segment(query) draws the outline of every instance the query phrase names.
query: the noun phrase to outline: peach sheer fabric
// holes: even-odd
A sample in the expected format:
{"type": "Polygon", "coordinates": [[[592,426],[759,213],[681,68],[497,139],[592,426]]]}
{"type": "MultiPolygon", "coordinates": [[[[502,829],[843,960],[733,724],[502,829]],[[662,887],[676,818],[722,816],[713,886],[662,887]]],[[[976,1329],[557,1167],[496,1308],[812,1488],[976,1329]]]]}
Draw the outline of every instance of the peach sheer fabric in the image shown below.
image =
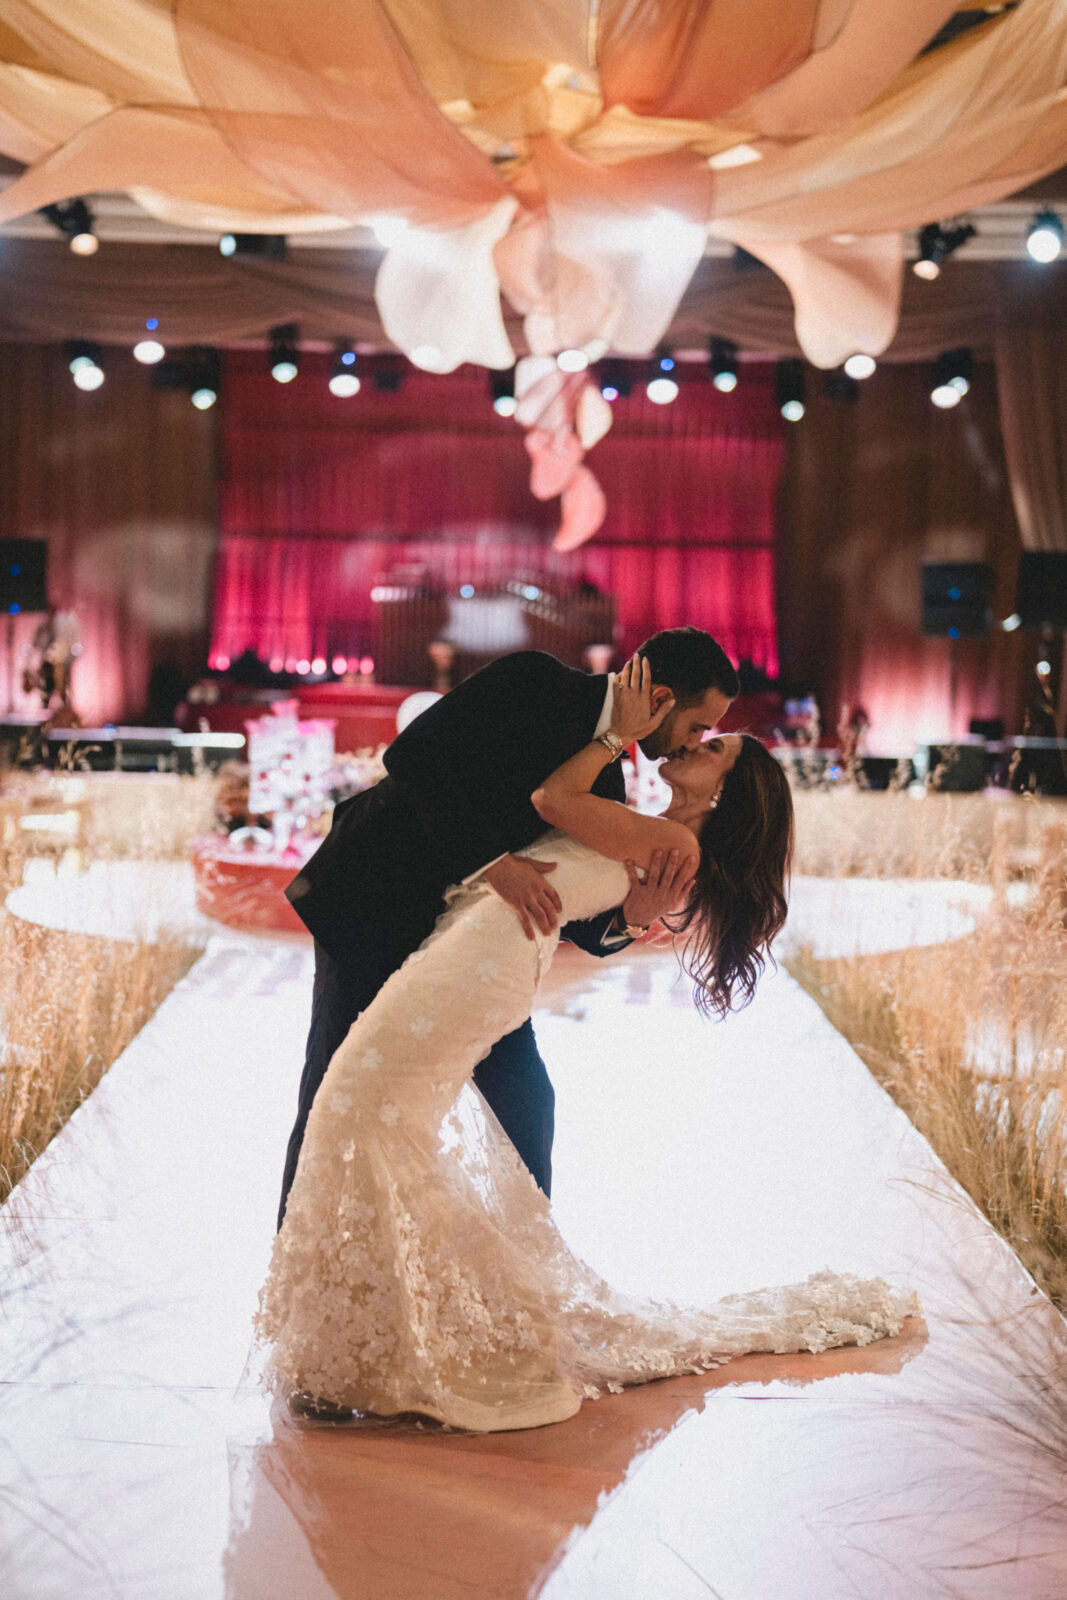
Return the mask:
{"type": "MultiPolygon", "coordinates": [[[[5,0],[0,35],[0,150],[29,165],[0,198],[0,221],[70,195],[128,188],[149,212],[194,226],[292,232],[389,219],[377,297],[388,334],[419,365],[444,372],[467,360],[506,368],[514,359],[500,314],[500,291],[522,311],[534,355],[570,346],[644,354],[661,339],[711,232],[740,244],[780,272],[794,297],[798,341],[812,362],[829,368],[857,349],[879,354],[893,338],[900,296],[899,230],[1008,194],[1061,163],[1067,154],[1067,14],[1062,0],[1032,0],[924,56],[920,51],[957,7],[947,0],[602,0],[364,0],[111,0],[106,8],[72,0],[5,0]]],[[[563,488],[576,483],[570,538],[591,532],[597,509],[579,456],[563,488]]],[[[575,403],[551,449],[573,457],[578,397],[561,382],[558,397],[575,403]]]]}

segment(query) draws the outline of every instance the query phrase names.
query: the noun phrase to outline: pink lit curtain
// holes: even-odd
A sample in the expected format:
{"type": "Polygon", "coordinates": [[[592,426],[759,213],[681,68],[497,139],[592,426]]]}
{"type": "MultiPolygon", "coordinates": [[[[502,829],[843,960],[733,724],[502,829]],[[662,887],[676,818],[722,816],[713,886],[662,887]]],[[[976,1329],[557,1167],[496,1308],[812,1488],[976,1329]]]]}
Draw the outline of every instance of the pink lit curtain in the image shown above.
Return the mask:
{"type": "Polygon", "coordinates": [[[615,597],[623,649],[631,649],[653,630],[688,622],[711,630],[735,659],[747,658],[774,675],[778,666],[774,585],[774,506],[783,453],[782,424],[774,404],[771,374],[755,368],[733,396],[719,396],[701,371],[686,379],[676,408],[656,408],[639,391],[617,403],[615,428],[599,449],[598,470],[608,494],[609,515],[595,543],[566,556],[550,550],[555,508],[531,500],[526,483],[528,462],[516,424],[493,416],[483,373],[466,368],[445,378],[414,373],[398,393],[378,393],[366,368],[362,393],[338,402],[326,389],[327,359],[305,357],[299,380],[283,391],[266,373],[263,356],[237,353],[228,362],[220,493],[221,528],[212,647],[215,659],[252,649],[265,660],[353,655],[370,645],[373,586],[399,567],[422,567],[434,582],[454,591],[464,582],[490,588],[512,577],[564,589],[583,579],[615,597]]]}

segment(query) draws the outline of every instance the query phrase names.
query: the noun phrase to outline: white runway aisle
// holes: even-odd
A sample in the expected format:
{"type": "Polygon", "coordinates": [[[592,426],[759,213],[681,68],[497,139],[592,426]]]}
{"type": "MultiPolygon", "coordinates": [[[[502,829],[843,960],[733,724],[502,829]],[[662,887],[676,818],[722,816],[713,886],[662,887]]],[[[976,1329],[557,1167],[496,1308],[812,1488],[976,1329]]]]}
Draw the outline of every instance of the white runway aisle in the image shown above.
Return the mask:
{"type": "Polygon", "coordinates": [[[893,1276],[920,1289],[927,1322],[866,1351],[743,1359],[705,1377],[675,1380],[589,1404],[568,1424],[488,1438],[303,1426],[241,1382],[255,1298],[264,1270],[307,1018],[311,955],[302,945],[219,936],[0,1212],[0,1593],[8,1600],[509,1600],[536,1593],[548,1600],[927,1600],[1060,1600],[1067,1591],[1067,1518],[1059,1505],[1067,1456],[1066,1327],[1008,1252],[952,1189],[926,1148],[814,1006],[784,974],[766,980],[753,1007],[720,1026],[698,1020],[670,956],[639,949],[604,964],[564,951],[537,1027],[558,1093],[556,1212],[572,1241],[623,1286],[693,1300],[800,1277],[823,1266],[893,1276]]]}

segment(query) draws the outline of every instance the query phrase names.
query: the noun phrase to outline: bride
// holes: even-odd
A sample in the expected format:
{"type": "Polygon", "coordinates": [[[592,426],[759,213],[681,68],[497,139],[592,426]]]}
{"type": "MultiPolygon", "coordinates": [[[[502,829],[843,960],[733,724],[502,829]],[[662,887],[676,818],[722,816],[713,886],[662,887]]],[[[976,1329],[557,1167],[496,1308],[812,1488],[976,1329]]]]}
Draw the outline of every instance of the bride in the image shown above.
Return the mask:
{"type": "MultiPolygon", "coordinates": [[[[605,1389],[713,1368],[741,1352],[815,1350],[894,1334],[918,1304],[883,1281],[820,1273],[800,1284],[733,1295],[700,1310],[642,1301],[617,1293],[568,1249],[539,1190],[470,1080],[474,1068],[496,1041],[526,1018],[559,934],[527,940],[513,911],[482,878],[449,892],[449,905],[424,943],[387,982],[338,1047],[314,1102],[298,1169],[256,1317],[257,1332],[271,1347],[267,1381],[283,1396],[310,1395],[326,1407],[382,1416],[415,1413],[458,1428],[487,1432],[560,1422],[605,1389]]],[[[586,918],[619,902],[627,889],[627,861],[646,866],[656,849],[700,858],[679,923],[698,1006],[719,1016],[751,998],[767,949],[786,918],[784,886],[792,845],[792,800],[781,768],[756,738],[728,733],[667,761],[660,770],[673,795],[662,817],[646,817],[589,792],[598,773],[627,745],[651,732],[671,707],[652,713],[648,664],[636,656],[615,681],[611,728],[558,768],[533,795],[534,805],[554,830],[523,853],[559,862],[553,878],[566,919],[586,918]]]]}

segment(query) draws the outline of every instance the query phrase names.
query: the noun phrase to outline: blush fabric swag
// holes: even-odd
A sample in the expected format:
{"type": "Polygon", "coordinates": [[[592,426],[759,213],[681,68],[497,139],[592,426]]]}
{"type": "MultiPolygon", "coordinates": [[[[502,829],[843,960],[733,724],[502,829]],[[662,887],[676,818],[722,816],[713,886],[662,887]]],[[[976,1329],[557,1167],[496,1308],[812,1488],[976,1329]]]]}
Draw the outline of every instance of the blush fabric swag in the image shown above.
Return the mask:
{"type": "MultiPolygon", "coordinates": [[[[589,353],[647,354],[661,338],[711,235],[739,244],[771,266],[791,291],[799,343],[812,363],[831,368],[855,350],[880,355],[894,338],[900,294],[903,230],[1009,194],[1062,163],[1067,145],[1067,33],[1062,0],[1028,0],[933,50],[927,48],[958,9],[950,0],[748,0],[557,0],[550,8],[538,0],[378,0],[344,5],[328,0],[182,0],[114,0],[104,9],[73,0],[22,0],[7,6],[0,50],[0,150],[28,167],[0,198],[0,222],[73,195],[123,188],[156,217],[201,229],[290,233],[369,223],[387,247],[375,291],[386,333],[419,367],[445,373],[468,361],[507,369],[516,356],[502,316],[501,293],[523,315],[525,346],[535,363],[573,345],[589,353]]],[[[538,367],[519,372],[537,493],[562,490],[561,549],[593,534],[606,505],[581,456],[611,422],[590,386],[538,367]]]]}
{"type": "Polygon", "coordinates": [[[735,660],[748,659],[773,676],[778,670],[774,575],[775,500],[784,451],[784,426],[775,406],[771,371],[755,369],[737,395],[720,396],[701,371],[683,382],[683,403],[665,409],[652,406],[638,389],[617,405],[616,427],[599,448],[598,473],[606,489],[608,513],[599,539],[569,555],[549,548],[554,509],[531,499],[526,484],[527,461],[519,435],[489,407],[484,374],[469,367],[443,378],[414,372],[398,393],[378,393],[372,381],[373,362],[358,400],[341,406],[327,391],[328,359],[306,355],[299,382],[279,390],[257,354],[234,352],[228,362],[220,492],[221,541],[217,569],[212,649],[215,659],[252,649],[263,658],[306,659],[363,653],[371,642],[372,588],[397,566],[418,564],[452,593],[465,581],[490,589],[514,576],[565,588],[583,578],[615,597],[623,650],[632,649],[654,630],[687,622],[711,630],[735,660]]]}

